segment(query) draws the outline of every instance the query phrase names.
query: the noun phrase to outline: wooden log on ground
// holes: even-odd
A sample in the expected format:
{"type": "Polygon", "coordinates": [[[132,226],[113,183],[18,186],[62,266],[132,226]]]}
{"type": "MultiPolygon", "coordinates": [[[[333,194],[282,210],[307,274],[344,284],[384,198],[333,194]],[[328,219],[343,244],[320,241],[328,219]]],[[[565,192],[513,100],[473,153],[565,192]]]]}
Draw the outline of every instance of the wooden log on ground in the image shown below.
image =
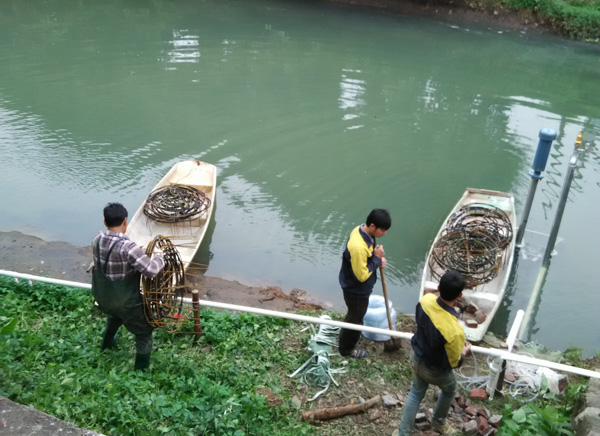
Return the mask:
{"type": "Polygon", "coordinates": [[[351,414],[354,414],[362,412],[380,402],[381,398],[378,395],[362,403],[345,405],[345,406],[318,409],[302,412],[302,420],[306,421],[321,420],[327,420],[351,414]]]}

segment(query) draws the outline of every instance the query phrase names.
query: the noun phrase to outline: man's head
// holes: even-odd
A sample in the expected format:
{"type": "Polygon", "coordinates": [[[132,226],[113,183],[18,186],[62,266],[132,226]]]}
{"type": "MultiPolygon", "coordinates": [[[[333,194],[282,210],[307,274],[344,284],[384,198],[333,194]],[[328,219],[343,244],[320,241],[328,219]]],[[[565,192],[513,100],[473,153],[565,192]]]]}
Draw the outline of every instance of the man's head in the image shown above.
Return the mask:
{"type": "Polygon", "coordinates": [[[103,209],[105,224],[107,228],[112,228],[120,226],[125,220],[128,216],[128,213],[126,209],[122,204],[118,203],[110,203],[103,209]]]}
{"type": "Polygon", "coordinates": [[[444,300],[450,302],[456,300],[461,294],[465,286],[465,281],[462,275],[459,271],[453,269],[446,272],[441,278],[439,284],[438,289],[440,293],[440,297],[444,300]]]}
{"type": "Polygon", "coordinates": [[[391,217],[389,213],[386,209],[373,209],[369,214],[365,222],[366,226],[370,231],[371,236],[380,237],[384,235],[391,226],[391,217]]]}

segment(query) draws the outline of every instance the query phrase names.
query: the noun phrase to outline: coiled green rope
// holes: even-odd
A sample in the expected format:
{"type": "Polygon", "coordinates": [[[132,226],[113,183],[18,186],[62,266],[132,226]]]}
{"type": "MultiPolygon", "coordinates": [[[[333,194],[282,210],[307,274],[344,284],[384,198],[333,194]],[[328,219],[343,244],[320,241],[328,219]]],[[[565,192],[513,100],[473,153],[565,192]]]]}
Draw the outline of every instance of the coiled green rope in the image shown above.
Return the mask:
{"type": "MultiPolygon", "coordinates": [[[[313,355],[299,368],[292,374],[288,377],[300,377],[303,382],[310,385],[315,385],[324,388],[315,394],[309,401],[313,401],[329,389],[331,382],[338,386],[332,374],[344,373],[348,370],[344,368],[331,369],[330,365],[329,354],[327,349],[331,350],[331,346],[337,346],[337,339],[339,334],[340,328],[322,324],[316,334],[312,325],[313,333],[309,341],[309,350],[313,351],[313,355]]],[[[319,318],[326,319],[331,319],[328,315],[323,315],[319,318]]]]}

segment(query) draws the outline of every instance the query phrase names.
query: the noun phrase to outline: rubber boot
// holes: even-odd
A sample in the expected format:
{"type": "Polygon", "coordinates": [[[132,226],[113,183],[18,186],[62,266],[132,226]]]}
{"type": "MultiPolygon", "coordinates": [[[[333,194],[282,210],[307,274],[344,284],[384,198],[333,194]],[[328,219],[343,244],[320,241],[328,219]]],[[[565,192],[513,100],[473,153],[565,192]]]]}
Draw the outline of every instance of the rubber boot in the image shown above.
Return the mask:
{"type": "Polygon", "coordinates": [[[150,363],[150,353],[146,354],[136,354],[135,364],[134,369],[137,370],[144,370],[148,368],[150,363]]]}
{"type": "Polygon", "coordinates": [[[103,351],[106,349],[111,349],[115,346],[117,341],[116,336],[116,331],[112,332],[110,332],[107,330],[104,335],[103,340],[101,344],[101,351],[103,351]]]}

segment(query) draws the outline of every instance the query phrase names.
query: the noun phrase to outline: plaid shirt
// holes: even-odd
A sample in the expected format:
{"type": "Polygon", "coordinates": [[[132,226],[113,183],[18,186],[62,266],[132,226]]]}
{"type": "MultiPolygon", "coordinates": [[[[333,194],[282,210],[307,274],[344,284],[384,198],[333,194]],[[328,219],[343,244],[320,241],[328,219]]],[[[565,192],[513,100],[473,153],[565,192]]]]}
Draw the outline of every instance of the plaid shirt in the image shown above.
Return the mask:
{"type": "Polygon", "coordinates": [[[106,230],[98,234],[94,239],[92,243],[92,247],[94,262],[94,266],[105,273],[108,279],[113,281],[122,280],[131,276],[136,270],[147,277],[154,278],[164,267],[164,261],[161,255],[157,255],[151,260],[136,243],[130,240],[128,236],[122,233],[117,233],[106,230]],[[115,241],[118,241],[112,250],[109,258],[108,263],[106,258],[111,247],[115,241]],[[100,266],[99,257],[102,261],[100,266]]]}

